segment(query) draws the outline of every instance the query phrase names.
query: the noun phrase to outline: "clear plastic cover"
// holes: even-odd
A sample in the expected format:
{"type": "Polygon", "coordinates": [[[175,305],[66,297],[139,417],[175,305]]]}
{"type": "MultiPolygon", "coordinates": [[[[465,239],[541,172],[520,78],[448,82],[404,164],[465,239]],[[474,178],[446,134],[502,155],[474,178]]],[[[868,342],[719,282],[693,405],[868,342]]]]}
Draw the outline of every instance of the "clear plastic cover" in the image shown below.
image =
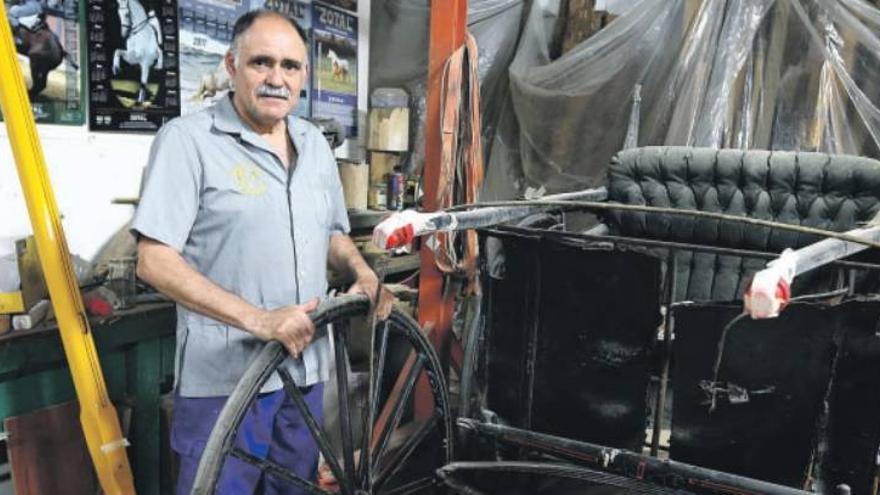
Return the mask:
{"type": "Polygon", "coordinates": [[[559,5],[557,0],[535,0],[509,71],[511,93],[507,105],[503,105],[494,139],[489,143],[490,159],[483,199],[519,196],[528,187],[544,186],[551,193],[600,185],[610,157],[626,145],[669,145],[821,151],[878,157],[880,153],[880,59],[880,10],[863,0],[631,0],[613,23],[556,60],[550,61],[548,52],[559,5]],[[637,120],[637,140],[626,141],[633,114],[637,120]],[[637,113],[632,106],[639,99],[637,113]]]}

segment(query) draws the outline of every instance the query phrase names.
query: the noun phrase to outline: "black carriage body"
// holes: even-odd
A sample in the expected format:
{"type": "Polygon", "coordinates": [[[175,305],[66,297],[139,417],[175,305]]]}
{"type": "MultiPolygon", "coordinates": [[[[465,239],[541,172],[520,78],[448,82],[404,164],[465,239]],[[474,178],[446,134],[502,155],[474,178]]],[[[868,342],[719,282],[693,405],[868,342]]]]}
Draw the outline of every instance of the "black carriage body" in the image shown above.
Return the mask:
{"type": "Polygon", "coordinates": [[[506,268],[504,275],[486,276],[488,372],[487,405],[511,426],[638,451],[643,442],[646,413],[645,400],[651,365],[651,352],[660,318],[659,303],[659,260],[641,254],[582,248],[543,237],[500,232],[494,232],[491,238],[503,243],[506,268]]]}
{"type": "MultiPolygon", "coordinates": [[[[603,219],[608,228],[603,236],[514,227],[482,231],[486,321],[482,356],[483,406],[498,415],[497,423],[557,437],[550,447],[510,441],[509,435],[495,432],[488,436],[518,446],[517,460],[527,460],[535,452],[598,468],[602,462],[560,454],[569,440],[640,452],[646,445],[646,427],[654,393],[666,358],[671,370],[667,398],[671,403],[670,460],[796,488],[832,493],[836,485],[847,484],[857,495],[874,493],[880,432],[880,303],[876,298],[876,272],[852,269],[870,266],[872,253],[860,258],[868,263],[830,266],[795,280],[795,296],[847,289],[813,303],[794,302],[775,320],[740,319],[722,340],[724,327],[742,312],[741,294],[753,274],[784,247],[800,247],[819,240],[816,236],[684,216],[659,216],[616,211],[603,219]],[[661,305],[672,309],[669,343],[662,342],[661,305]],[[717,377],[712,369],[724,341],[717,377]]],[[[817,154],[681,148],[650,148],[623,151],[609,169],[609,201],[707,211],[843,231],[870,220],[880,210],[880,166],[873,160],[817,154]]],[[[688,492],[731,493],[728,486],[686,486],[688,492]]],[[[784,493],[781,486],[771,489],[745,493],[784,493]]]]}
{"type": "Polygon", "coordinates": [[[723,327],[742,310],[738,306],[707,303],[676,308],[675,317],[676,337],[674,347],[671,458],[790,486],[804,486],[815,454],[819,471],[812,474],[827,487],[845,483],[856,493],[872,493],[880,423],[880,370],[877,366],[880,361],[875,334],[880,312],[880,301],[852,300],[835,306],[795,303],[774,320],[758,321],[743,319],[732,327],[728,335],[717,379],[716,408],[710,413],[708,383],[712,381],[715,352],[705,352],[716,347],[723,327]]]}

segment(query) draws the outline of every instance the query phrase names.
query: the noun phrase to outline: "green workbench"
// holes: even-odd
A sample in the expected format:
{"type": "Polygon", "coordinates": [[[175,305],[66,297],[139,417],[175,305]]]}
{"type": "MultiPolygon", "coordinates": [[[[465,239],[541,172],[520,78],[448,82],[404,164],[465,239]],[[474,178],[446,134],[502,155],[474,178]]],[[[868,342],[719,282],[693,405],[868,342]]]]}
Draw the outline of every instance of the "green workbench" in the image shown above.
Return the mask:
{"type": "MultiPolygon", "coordinates": [[[[172,389],[174,368],[175,314],[173,303],[145,304],[108,318],[90,321],[109,395],[119,409],[122,404],[132,407],[131,428],[127,437],[131,444],[128,450],[138,495],[160,493],[163,481],[168,483],[168,475],[161,473],[161,466],[168,464],[160,452],[164,434],[160,427],[160,397],[172,389]]],[[[0,336],[0,419],[75,400],[76,395],[57,329],[52,326],[47,328],[13,332],[0,336]]]]}

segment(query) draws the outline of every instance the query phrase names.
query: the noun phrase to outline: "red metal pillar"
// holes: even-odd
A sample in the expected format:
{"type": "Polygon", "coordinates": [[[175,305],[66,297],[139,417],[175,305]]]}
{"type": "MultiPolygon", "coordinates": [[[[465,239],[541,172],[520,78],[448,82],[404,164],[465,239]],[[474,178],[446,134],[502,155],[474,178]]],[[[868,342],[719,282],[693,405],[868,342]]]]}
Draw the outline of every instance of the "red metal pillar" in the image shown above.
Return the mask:
{"type": "MultiPolygon", "coordinates": [[[[453,53],[464,44],[467,27],[468,0],[432,0],[430,14],[429,64],[426,100],[425,149],[425,161],[423,171],[424,211],[430,212],[438,209],[437,194],[439,182],[442,147],[441,136],[441,115],[442,77],[446,62],[453,53]]],[[[444,276],[436,267],[432,251],[424,246],[420,250],[421,263],[419,281],[418,315],[420,326],[431,329],[429,339],[440,353],[452,351],[451,327],[455,291],[444,285],[444,276]]],[[[425,404],[424,396],[430,392],[422,387],[417,392],[417,408],[421,413],[425,404]]]]}

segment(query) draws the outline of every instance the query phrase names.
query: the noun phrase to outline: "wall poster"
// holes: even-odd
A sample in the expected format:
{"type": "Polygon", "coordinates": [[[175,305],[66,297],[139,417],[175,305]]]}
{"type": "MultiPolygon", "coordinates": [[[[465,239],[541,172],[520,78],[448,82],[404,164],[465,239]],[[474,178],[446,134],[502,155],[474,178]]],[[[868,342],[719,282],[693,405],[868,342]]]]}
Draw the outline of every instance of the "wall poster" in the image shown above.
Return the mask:
{"type": "Polygon", "coordinates": [[[313,4],[312,23],[312,116],[318,118],[333,118],[345,127],[348,138],[357,137],[357,28],[358,20],[356,15],[316,2],[313,4]]]}
{"type": "Polygon", "coordinates": [[[7,6],[7,19],[12,26],[14,42],[20,67],[28,89],[34,118],[39,123],[48,123],[81,125],[84,121],[84,99],[82,95],[83,79],[80,67],[82,61],[79,18],[81,5],[79,0],[20,0],[7,6]]]}
{"type": "Polygon", "coordinates": [[[180,97],[178,85],[178,40],[176,0],[87,0],[87,30],[90,91],[89,128],[93,130],[156,132],[164,123],[180,114],[180,97]]]}

